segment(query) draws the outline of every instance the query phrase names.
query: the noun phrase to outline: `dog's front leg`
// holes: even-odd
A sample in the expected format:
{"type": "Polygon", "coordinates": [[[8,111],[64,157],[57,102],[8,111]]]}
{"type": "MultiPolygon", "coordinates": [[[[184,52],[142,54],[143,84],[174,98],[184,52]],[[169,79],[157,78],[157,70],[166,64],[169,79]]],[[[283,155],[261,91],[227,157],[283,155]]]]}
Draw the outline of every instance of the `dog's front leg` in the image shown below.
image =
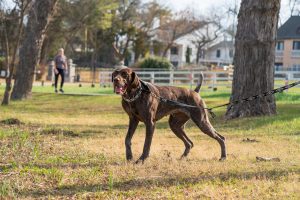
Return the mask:
{"type": "Polygon", "coordinates": [[[126,153],[126,159],[128,160],[132,160],[133,156],[132,157],[131,142],[132,138],[137,127],[139,122],[135,117],[130,117],[129,124],[129,126],[127,134],[125,139],[126,153]]]}
{"type": "Polygon", "coordinates": [[[155,124],[152,119],[151,121],[145,122],[146,128],[146,134],[144,146],[142,155],[141,156],[136,162],[137,163],[141,162],[143,163],[145,159],[149,156],[150,148],[152,140],[155,127],[155,124]]]}

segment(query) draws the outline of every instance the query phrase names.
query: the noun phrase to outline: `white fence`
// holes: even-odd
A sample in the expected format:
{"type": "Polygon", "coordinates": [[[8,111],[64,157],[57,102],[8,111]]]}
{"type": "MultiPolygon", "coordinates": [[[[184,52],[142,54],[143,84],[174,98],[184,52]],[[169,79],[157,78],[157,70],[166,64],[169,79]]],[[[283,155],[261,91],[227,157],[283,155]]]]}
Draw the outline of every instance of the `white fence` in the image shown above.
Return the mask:
{"type": "MultiPolygon", "coordinates": [[[[188,85],[192,86],[196,85],[199,80],[201,71],[135,71],[141,79],[145,81],[160,85],[178,85],[176,86],[184,85],[188,85]]],[[[232,72],[207,72],[203,72],[204,76],[204,84],[209,87],[213,88],[221,86],[229,88],[231,87],[233,76],[232,72]]],[[[275,81],[283,81],[287,80],[290,82],[300,80],[300,72],[284,71],[275,72],[275,81]]],[[[100,85],[111,85],[111,77],[112,71],[100,71],[100,85]]]]}

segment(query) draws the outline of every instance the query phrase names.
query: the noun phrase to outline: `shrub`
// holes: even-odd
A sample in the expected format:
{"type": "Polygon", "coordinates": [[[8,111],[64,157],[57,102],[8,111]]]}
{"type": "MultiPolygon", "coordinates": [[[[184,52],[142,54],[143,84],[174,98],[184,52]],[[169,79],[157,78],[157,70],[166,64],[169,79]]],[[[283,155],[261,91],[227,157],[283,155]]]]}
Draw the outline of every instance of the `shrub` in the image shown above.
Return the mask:
{"type": "Polygon", "coordinates": [[[170,69],[172,68],[172,64],[166,59],[161,57],[149,57],[144,59],[140,62],[139,62],[138,66],[141,68],[147,68],[164,69],[170,69]]]}

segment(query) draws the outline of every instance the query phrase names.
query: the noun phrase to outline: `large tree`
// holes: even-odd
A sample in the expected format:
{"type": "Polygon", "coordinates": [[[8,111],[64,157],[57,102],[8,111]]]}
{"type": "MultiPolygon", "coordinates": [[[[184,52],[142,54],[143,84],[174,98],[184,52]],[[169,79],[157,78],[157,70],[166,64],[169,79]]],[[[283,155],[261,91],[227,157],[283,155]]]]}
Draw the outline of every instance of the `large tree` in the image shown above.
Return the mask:
{"type": "Polygon", "coordinates": [[[29,13],[27,26],[26,26],[24,39],[21,46],[19,54],[19,64],[16,73],[16,77],[14,86],[11,98],[14,100],[20,100],[31,96],[31,92],[34,79],[36,65],[37,65],[39,61],[40,53],[43,42],[45,36],[45,32],[54,13],[58,0],[35,0],[31,9],[29,13]]]}
{"type": "MultiPolygon", "coordinates": [[[[275,50],[275,45],[276,35],[280,5],[280,0],[242,0],[238,18],[238,25],[235,44],[234,71],[232,94],[230,100],[231,102],[254,95],[263,93],[272,90],[274,86],[274,72],[275,50]]],[[[227,119],[243,117],[266,115],[271,115],[276,113],[276,105],[274,96],[267,96],[269,97],[259,98],[253,101],[238,104],[233,106],[234,107],[229,106],[226,115],[227,119]]]]}
{"type": "Polygon", "coordinates": [[[9,103],[12,86],[12,80],[14,73],[17,60],[17,54],[23,34],[24,25],[24,21],[31,4],[32,0],[14,0],[15,5],[12,10],[7,10],[3,9],[3,16],[1,16],[1,21],[2,35],[1,40],[3,44],[2,45],[5,50],[5,59],[8,75],[6,78],[6,83],[5,90],[2,102],[2,105],[8,105],[9,103]]]}

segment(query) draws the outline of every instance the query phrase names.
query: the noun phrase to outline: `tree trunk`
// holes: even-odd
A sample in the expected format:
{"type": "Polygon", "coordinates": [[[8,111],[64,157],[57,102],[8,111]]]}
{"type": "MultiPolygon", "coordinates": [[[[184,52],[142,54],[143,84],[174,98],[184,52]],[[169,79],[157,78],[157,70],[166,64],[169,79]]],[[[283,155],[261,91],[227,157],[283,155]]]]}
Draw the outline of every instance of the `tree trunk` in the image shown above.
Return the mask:
{"type": "Polygon", "coordinates": [[[12,80],[16,63],[17,53],[22,36],[22,34],[24,26],[24,15],[26,8],[29,4],[25,5],[27,6],[22,6],[20,13],[20,19],[18,23],[16,42],[13,48],[12,58],[9,64],[9,54],[10,54],[8,37],[7,32],[7,24],[4,24],[5,43],[6,49],[6,56],[7,72],[9,75],[5,78],[6,84],[6,85],[2,102],[2,105],[8,105],[10,101],[10,98],[12,86],[12,80]]]}
{"type": "Polygon", "coordinates": [[[9,57],[10,55],[9,44],[7,32],[6,25],[7,24],[3,23],[4,25],[3,29],[5,30],[3,32],[4,36],[4,42],[3,46],[5,47],[6,56],[5,57],[5,62],[7,70],[6,70],[9,75],[9,77],[6,77],[6,85],[4,95],[2,102],[2,105],[8,105],[9,103],[11,88],[11,73],[14,73],[10,71],[9,57]]]}
{"type": "Polygon", "coordinates": [[[162,57],[166,58],[168,53],[168,50],[172,47],[173,43],[169,43],[169,45],[168,43],[164,50],[162,56],[162,57]]]}
{"type": "Polygon", "coordinates": [[[25,30],[25,34],[24,39],[21,46],[19,56],[19,65],[16,72],[16,78],[11,98],[13,100],[19,100],[30,97],[35,73],[35,68],[39,61],[40,53],[45,34],[45,31],[53,14],[58,0],[45,0],[41,1],[37,1],[36,0],[29,13],[28,22],[27,26],[25,30]]]}
{"type": "Polygon", "coordinates": [[[200,53],[201,49],[198,45],[197,49],[196,58],[196,64],[199,64],[200,58],[200,53]]]}
{"type": "Polygon", "coordinates": [[[40,65],[47,65],[47,63],[48,55],[50,47],[50,39],[47,37],[45,37],[41,48],[40,59],[39,61],[40,65]]]}
{"type": "MultiPolygon", "coordinates": [[[[275,51],[275,45],[276,35],[280,5],[280,0],[242,0],[238,18],[238,25],[235,46],[235,51],[234,64],[235,64],[233,81],[232,94],[230,100],[230,102],[272,90],[274,87],[274,73],[275,51]]],[[[229,106],[225,118],[230,119],[235,118],[276,114],[276,105],[274,96],[269,96],[252,101],[235,105],[231,109],[229,106]]]]}

